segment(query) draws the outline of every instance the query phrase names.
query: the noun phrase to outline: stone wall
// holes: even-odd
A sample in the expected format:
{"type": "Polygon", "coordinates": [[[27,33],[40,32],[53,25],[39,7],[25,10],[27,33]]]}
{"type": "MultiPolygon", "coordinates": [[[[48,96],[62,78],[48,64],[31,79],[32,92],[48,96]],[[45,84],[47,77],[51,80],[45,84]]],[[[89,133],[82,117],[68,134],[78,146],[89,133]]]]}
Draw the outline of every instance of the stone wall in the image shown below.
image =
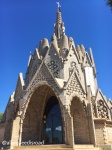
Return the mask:
{"type": "Polygon", "coordinates": [[[5,124],[4,123],[0,123],[0,145],[4,139],[5,124]]]}
{"type": "Polygon", "coordinates": [[[104,127],[104,123],[100,122],[95,122],[95,129],[96,139],[96,143],[99,144],[104,144],[104,132],[103,134],[104,127]]]}
{"type": "Polygon", "coordinates": [[[111,127],[107,127],[107,131],[108,143],[111,143],[112,145],[112,125],[111,127]]]}
{"type": "Polygon", "coordinates": [[[7,122],[5,126],[4,139],[4,140],[9,141],[10,141],[12,132],[12,120],[11,122],[7,122]]]}

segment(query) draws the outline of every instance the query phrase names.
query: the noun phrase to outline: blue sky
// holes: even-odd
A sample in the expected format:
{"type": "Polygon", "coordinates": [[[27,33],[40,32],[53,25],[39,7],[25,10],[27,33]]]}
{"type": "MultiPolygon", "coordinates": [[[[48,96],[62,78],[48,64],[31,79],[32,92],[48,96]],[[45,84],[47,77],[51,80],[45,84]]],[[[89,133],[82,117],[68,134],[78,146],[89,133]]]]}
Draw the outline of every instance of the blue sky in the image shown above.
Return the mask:
{"type": "MultiPolygon", "coordinates": [[[[0,0],[0,112],[4,112],[4,110],[8,101],[9,97],[15,89],[18,76],[19,72],[22,72],[25,77],[26,68],[30,52],[30,50],[33,54],[35,48],[39,43],[40,40],[45,37],[49,39],[49,41],[54,30],[53,26],[55,22],[56,18],[56,14],[57,6],[56,4],[57,0],[0,0]]],[[[106,0],[85,0],[81,1],[77,0],[59,0],[61,7],[62,15],[64,23],[66,28],[66,32],[67,36],[73,37],[76,45],[83,44],[87,50],[91,47],[93,51],[97,72],[98,86],[107,97],[108,98],[112,98],[112,61],[111,63],[112,57],[112,12],[108,6],[106,6],[106,0]]]]}

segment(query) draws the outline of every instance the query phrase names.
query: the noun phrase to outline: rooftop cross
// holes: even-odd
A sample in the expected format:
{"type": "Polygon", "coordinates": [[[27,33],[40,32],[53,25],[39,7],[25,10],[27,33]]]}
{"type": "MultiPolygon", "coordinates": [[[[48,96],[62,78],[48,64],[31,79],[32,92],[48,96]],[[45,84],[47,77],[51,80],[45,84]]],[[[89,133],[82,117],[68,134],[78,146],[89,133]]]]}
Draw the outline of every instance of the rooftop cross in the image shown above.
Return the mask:
{"type": "Polygon", "coordinates": [[[60,11],[60,8],[61,6],[59,2],[56,2],[58,6],[58,10],[60,11]]]}
{"type": "Polygon", "coordinates": [[[56,2],[58,6],[58,8],[61,7],[60,3],[58,2],[56,2]]]}

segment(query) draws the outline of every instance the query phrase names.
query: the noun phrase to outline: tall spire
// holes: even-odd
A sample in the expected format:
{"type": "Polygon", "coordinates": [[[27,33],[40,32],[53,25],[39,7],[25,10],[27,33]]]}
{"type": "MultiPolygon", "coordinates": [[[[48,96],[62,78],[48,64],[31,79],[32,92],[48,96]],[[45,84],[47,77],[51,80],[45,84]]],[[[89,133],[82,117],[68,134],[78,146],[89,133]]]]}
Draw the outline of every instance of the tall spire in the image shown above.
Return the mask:
{"type": "Polygon", "coordinates": [[[64,24],[62,20],[61,10],[61,6],[60,6],[59,2],[57,2],[58,6],[57,12],[56,15],[56,22],[54,26],[54,32],[57,38],[60,39],[63,34],[65,34],[65,29],[64,24]]]}
{"type": "Polygon", "coordinates": [[[60,2],[57,2],[58,6],[56,19],[56,23],[62,23],[61,8],[61,7],[59,3],[60,2]]]}

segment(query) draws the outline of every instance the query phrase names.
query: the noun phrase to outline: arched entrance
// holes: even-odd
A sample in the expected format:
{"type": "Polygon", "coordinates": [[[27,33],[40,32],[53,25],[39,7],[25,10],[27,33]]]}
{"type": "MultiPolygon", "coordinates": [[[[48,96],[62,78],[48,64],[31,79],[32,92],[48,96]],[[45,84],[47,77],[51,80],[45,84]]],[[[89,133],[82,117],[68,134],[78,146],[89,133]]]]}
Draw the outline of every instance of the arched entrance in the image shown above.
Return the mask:
{"type": "Polygon", "coordinates": [[[26,111],[24,121],[23,119],[22,132],[22,136],[21,140],[22,142],[27,141],[32,141],[42,142],[44,139],[44,143],[47,144],[59,144],[63,142],[63,133],[62,118],[60,106],[58,99],[57,99],[54,91],[47,85],[41,85],[35,90],[31,97],[26,111]]]}
{"type": "Polygon", "coordinates": [[[75,144],[90,144],[90,140],[89,129],[89,123],[87,117],[86,111],[84,110],[83,103],[76,97],[74,97],[71,103],[71,113],[73,118],[74,134],[74,140],[75,144]]]}
{"type": "Polygon", "coordinates": [[[47,102],[45,109],[44,116],[44,136],[45,144],[62,144],[63,142],[63,133],[62,118],[59,104],[57,98],[54,96],[52,96],[52,98],[51,96],[47,102]]]}

